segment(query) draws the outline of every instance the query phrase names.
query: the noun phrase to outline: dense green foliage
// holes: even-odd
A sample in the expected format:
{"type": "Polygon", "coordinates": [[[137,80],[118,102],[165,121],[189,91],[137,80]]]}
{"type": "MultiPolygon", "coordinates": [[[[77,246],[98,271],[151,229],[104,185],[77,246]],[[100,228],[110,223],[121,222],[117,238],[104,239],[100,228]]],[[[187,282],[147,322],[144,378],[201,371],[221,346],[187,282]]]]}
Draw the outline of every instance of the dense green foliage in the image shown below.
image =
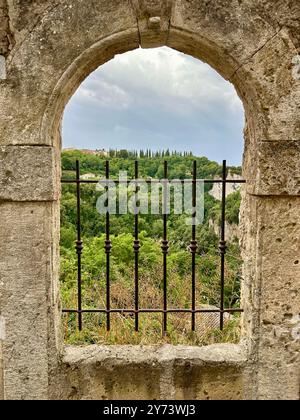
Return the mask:
{"type": "MultiPolygon", "coordinates": [[[[96,203],[100,193],[96,192],[95,185],[82,185],[82,232],[84,240],[83,263],[83,295],[85,308],[105,308],[105,217],[98,214],[96,210],[96,203]]],[[[198,160],[198,179],[211,179],[221,174],[222,168],[216,162],[212,162],[205,158],[196,158],[190,153],[183,154],[166,152],[153,154],[149,151],[143,152],[109,151],[111,178],[117,178],[120,170],[127,171],[130,178],[134,176],[134,162],[139,155],[140,169],[140,177],[163,179],[163,162],[167,159],[169,167],[169,179],[191,179],[193,161],[198,160]]],[[[197,257],[197,305],[211,305],[219,307],[220,301],[220,260],[218,252],[218,237],[211,226],[211,219],[218,221],[220,210],[220,203],[209,194],[212,185],[207,184],[205,194],[205,219],[202,225],[197,226],[197,236],[199,243],[199,249],[197,257]]],[[[74,314],[65,317],[65,331],[68,342],[149,343],[161,342],[161,316],[153,315],[141,316],[141,333],[133,335],[133,317],[114,315],[112,332],[108,336],[105,332],[105,318],[101,315],[84,315],[85,332],[81,334],[76,332],[76,320],[74,314]]],[[[133,249],[134,215],[111,216],[112,256],[111,270],[112,286],[112,304],[114,308],[133,308],[134,284],[134,253],[133,249]]],[[[168,261],[169,305],[175,308],[191,308],[191,256],[188,250],[191,238],[191,226],[186,225],[186,215],[177,215],[171,214],[168,219],[170,250],[168,261]]],[[[141,308],[157,308],[162,306],[162,255],[160,243],[163,227],[161,216],[140,215],[141,245],[140,260],[141,308]]],[[[65,184],[62,189],[61,212],[61,277],[63,306],[69,308],[76,308],[77,291],[76,286],[76,272],[77,262],[74,244],[76,237],[76,187],[72,184],[65,184]]],[[[199,343],[232,339],[236,338],[235,331],[231,327],[235,323],[234,319],[228,322],[225,334],[221,337],[215,330],[219,320],[213,319],[213,325],[209,328],[204,315],[198,316],[198,333],[190,334],[190,317],[183,315],[170,315],[169,332],[165,340],[175,343],[199,343]]],[[[62,170],[64,179],[74,179],[76,158],[80,160],[82,174],[95,174],[98,178],[103,177],[106,157],[76,151],[70,151],[62,153],[62,170]]],[[[237,241],[232,240],[229,247],[226,265],[226,291],[225,298],[227,307],[237,307],[239,303],[240,275],[241,261],[237,241]]],[[[227,199],[227,218],[229,223],[237,223],[240,203],[240,193],[234,193],[227,199]]],[[[232,168],[232,172],[240,173],[240,168],[232,168]]]]}

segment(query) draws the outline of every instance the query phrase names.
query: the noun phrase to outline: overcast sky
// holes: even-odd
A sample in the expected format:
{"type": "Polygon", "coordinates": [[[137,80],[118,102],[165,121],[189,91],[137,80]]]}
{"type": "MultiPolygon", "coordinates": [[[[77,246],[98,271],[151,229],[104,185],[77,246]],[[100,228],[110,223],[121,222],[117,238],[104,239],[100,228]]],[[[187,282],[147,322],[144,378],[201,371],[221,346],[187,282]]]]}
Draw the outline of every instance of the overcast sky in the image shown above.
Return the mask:
{"type": "Polygon", "coordinates": [[[243,136],[244,114],[243,107],[233,86],[226,81],[207,65],[191,57],[165,47],[151,50],[140,49],[119,56],[102,66],[87,78],[70,101],[65,111],[63,127],[63,144],[65,148],[69,147],[99,149],[115,148],[120,149],[168,149],[182,151],[193,151],[196,156],[205,156],[212,160],[221,161],[226,158],[231,165],[241,164],[243,149],[243,136]]]}

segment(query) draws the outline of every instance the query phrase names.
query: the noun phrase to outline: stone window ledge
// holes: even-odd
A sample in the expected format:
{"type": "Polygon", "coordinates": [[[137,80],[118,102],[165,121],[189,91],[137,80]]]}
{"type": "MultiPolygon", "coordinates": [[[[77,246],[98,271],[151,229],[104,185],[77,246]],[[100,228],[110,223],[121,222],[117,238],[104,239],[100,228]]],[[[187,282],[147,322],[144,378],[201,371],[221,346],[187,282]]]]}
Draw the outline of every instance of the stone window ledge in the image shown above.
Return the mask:
{"type": "Polygon", "coordinates": [[[175,399],[230,399],[235,400],[243,398],[244,369],[247,361],[247,355],[246,348],[241,345],[222,344],[205,347],[169,346],[89,346],[81,347],[67,346],[62,360],[60,376],[63,386],[63,394],[58,397],[65,399],[91,399],[95,400],[118,399],[128,400],[133,399],[157,400],[164,399],[170,400],[175,399]]]}

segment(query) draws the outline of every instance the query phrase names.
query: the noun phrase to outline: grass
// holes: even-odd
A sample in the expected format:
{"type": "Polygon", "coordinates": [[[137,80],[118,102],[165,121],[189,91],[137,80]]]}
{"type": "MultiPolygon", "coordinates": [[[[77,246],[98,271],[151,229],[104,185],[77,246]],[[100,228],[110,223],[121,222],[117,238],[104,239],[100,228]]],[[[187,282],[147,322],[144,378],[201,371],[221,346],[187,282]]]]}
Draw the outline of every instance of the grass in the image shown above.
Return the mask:
{"type": "Polygon", "coordinates": [[[159,345],[168,344],[177,345],[204,346],[219,343],[238,343],[240,339],[240,321],[239,317],[233,319],[226,324],[222,332],[216,328],[204,333],[200,331],[196,332],[190,332],[190,323],[181,313],[180,318],[177,314],[177,319],[170,322],[168,331],[164,336],[162,333],[160,315],[148,315],[141,323],[140,333],[134,332],[134,320],[116,314],[112,322],[112,329],[110,333],[106,331],[104,318],[99,326],[96,322],[86,325],[82,333],[76,329],[74,320],[70,320],[70,316],[65,316],[64,323],[66,343],[72,345],[90,345],[94,344],[103,345],[159,345]]]}
{"type": "MultiPolygon", "coordinates": [[[[240,334],[240,315],[227,317],[224,330],[221,332],[219,328],[219,314],[196,314],[196,332],[191,332],[191,314],[168,314],[168,330],[167,334],[162,334],[162,314],[148,314],[139,315],[140,325],[140,331],[135,333],[134,315],[111,314],[111,332],[106,332],[106,314],[83,314],[83,331],[79,332],[77,328],[77,314],[64,314],[63,319],[64,334],[66,343],[74,345],[100,344],[115,345],[160,345],[164,344],[181,345],[205,345],[230,342],[235,343],[239,342],[240,334]]],[[[197,276],[201,281],[197,281],[196,302],[197,307],[207,307],[212,305],[216,310],[220,292],[218,267],[212,272],[211,256],[200,258],[197,267],[197,276]]],[[[112,274],[111,294],[112,308],[134,308],[133,267],[120,267],[114,267],[112,274]]],[[[155,264],[141,271],[140,284],[140,308],[162,308],[162,298],[163,294],[161,276],[156,273],[161,273],[161,266],[155,264]]],[[[168,273],[168,296],[169,308],[191,308],[191,281],[190,274],[179,273],[177,267],[170,265],[168,273]]],[[[100,273],[97,278],[93,274],[93,267],[87,267],[83,274],[83,301],[84,309],[106,308],[106,289],[104,279],[104,273],[100,273]]],[[[67,272],[64,273],[65,280],[61,284],[63,308],[77,308],[76,275],[75,267],[67,257],[62,265],[67,272]]],[[[237,274],[227,263],[226,267],[227,295],[236,294],[236,282],[237,274]]]]}

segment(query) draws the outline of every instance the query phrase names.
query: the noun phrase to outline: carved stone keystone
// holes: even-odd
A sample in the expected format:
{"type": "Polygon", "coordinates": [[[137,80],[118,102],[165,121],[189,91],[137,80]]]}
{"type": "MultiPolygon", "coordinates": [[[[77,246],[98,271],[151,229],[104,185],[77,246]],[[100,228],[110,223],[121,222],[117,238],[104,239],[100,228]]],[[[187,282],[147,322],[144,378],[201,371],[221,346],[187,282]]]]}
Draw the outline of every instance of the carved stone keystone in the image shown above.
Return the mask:
{"type": "Polygon", "coordinates": [[[137,16],[140,34],[140,40],[142,48],[149,48],[156,47],[160,44],[165,46],[168,35],[170,23],[173,0],[132,0],[137,16]]]}

